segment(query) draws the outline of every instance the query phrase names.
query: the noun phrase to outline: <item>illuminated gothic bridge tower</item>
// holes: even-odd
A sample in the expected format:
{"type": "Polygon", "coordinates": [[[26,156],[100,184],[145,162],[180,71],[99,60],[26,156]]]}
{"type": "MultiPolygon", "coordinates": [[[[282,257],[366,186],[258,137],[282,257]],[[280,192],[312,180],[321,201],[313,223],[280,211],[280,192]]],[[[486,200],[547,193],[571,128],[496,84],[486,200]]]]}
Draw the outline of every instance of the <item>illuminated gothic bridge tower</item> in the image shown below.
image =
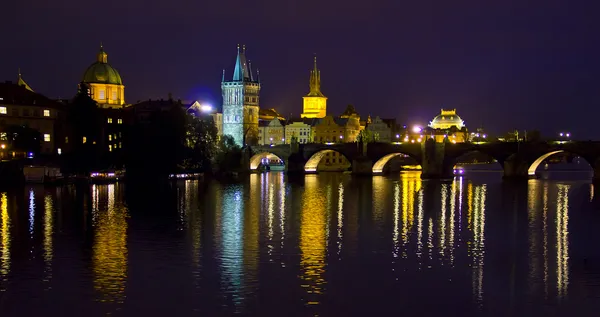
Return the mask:
{"type": "Polygon", "coordinates": [[[256,80],[252,72],[251,64],[247,62],[245,54],[245,45],[241,51],[238,44],[236,61],[232,81],[225,81],[225,71],[223,71],[222,84],[221,83],[223,102],[223,134],[232,136],[236,144],[240,146],[257,144],[258,138],[259,99],[260,87],[260,79],[257,72],[256,80]]]}

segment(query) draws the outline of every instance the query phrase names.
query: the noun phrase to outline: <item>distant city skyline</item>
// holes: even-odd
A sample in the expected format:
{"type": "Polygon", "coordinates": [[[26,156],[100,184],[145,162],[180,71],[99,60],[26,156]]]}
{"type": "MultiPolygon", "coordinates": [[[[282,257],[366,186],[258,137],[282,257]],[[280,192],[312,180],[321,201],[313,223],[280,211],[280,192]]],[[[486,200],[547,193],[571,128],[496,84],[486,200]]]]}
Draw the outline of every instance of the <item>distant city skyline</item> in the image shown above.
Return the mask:
{"type": "Polygon", "coordinates": [[[6,48],[0,59],[0,73],[3,80],[16,80],[18,67],[32,88],[52,98],[73,96],[86,68],[94,59],[101,41],[110,56],[110,62],[122,75],[128,103],[149,99],[164,98],[169,94],[187,100],[205,100],[221,106],[220,82],[223,68],[230,74],[237,44],[245,44],[254,66],[261,70],[261,108],[274,108],[285,115],[302,113],[302,97],[307,93],[313,54],[317,53],[322,74],[322,91],[328,98],[328,114],[340,114],[348,104],[354,104],[359,114],[398,119],[399,123],[424,125],[443,108],[455,108],[471,129],[481,126],[496,134],[513,129],[540,129],[545,136],[568,130],[577,138],[600,138],[595,122],[600,101],[600,60],[599,23],[588,8],[570,2],[557,6],[541,1],[527,2],[511,1],[495,4],[466,1],[454,4],[402,3],[381,0],[371,6],[354,2],[293,4],[293,10],[283,3],[266,1],[257,6],[236,2],[237,11],[231,11],[231,3],[174,4],[155,1],[145,2],[131,1],[125,6],[112,12],[110,24],[88,4],[72,1],[51,4],[35,0],[31,2],[10,4],[13,13],[4,21],[15,31],[5,33],[6,48]],[[165,11],[177,18],[165,20],[165,11]]]}

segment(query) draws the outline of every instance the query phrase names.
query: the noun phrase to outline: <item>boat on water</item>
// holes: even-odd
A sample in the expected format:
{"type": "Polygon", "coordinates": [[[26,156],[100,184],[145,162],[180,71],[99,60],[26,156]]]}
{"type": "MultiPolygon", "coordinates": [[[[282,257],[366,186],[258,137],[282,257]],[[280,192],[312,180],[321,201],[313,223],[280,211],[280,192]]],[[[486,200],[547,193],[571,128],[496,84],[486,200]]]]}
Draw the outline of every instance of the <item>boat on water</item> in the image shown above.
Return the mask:
{"type": "Polygon", "coordinates": [[[55,183],[65,180],[63,175],[58,167],[38,166],[31,165],[23,167],[23,173],[26,183],[36,183],[40,184],[43,183],[48,184],[55,183]]]}
{"type": "Polygon", "coordinates": [[[88,178],[90,182],[95,184],[102,183],[113,183],[124,179],[125,175],[125,170],[103,170],[99,171],[91,172],[88,178]]]}

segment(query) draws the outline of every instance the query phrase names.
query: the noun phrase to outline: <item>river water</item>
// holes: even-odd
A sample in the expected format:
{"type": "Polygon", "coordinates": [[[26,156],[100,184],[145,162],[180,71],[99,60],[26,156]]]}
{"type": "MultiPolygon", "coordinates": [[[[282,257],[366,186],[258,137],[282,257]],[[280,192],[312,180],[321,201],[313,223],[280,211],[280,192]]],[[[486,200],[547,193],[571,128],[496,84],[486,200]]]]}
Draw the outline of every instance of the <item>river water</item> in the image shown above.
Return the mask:
{"type": "Polygon", "coordinates": [[[236,183],[183,181],[158,190],[123,184],[93,186],[81,188],[32,186],[0,194],[0,316],[230,316],[365,316],[386,315],[427,316],[599,316],[600,303],[600,211],[589,172],[557,173],[523,183],[503,183],[500,172],[472,172],[451,182],[421,181],[417,171],[361,179],[342,173],[321,174],[290,180],[282,173],[255,174],[236,183]]]}

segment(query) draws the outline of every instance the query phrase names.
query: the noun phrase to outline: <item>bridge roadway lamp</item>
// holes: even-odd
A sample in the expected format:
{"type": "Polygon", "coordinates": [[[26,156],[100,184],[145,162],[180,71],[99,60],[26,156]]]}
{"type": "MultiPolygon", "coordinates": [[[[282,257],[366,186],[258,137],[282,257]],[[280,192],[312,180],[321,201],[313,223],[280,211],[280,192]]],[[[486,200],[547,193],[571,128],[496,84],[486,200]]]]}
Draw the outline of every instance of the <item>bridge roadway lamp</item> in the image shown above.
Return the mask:
{"type": "Polygon", "coordinates": [[[413,132],[416,133],[420,133],[422,130],[423,129],[419,126],[414,126],[413,128],[413,132]]]}

